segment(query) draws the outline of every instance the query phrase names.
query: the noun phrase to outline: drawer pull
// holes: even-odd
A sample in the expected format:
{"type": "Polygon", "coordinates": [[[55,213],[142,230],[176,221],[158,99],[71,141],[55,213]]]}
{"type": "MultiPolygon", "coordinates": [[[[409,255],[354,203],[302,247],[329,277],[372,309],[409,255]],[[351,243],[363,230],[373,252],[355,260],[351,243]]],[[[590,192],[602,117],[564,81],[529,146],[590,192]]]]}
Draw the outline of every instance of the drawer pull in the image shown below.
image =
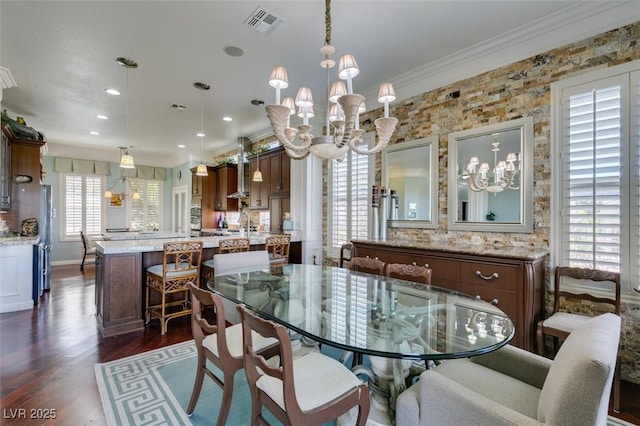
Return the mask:
{"type": "MultiPolygon", "coordinates": [[[[495,306],[497,306],[499,304],[499,300],[497,298],[493,298],[489,303],[495,306]]],[[[482,300],[481,296],[480,295],[476,295],[475,298],[477,300],[482,300]]]]}
{"type": "Polygon", "coordinates": [[[497,279],[499,276],[500,275],[496,272],[495,272],[489,276],[486,276],[481,273],[482,272],[478,270],[475,272],[477,276],[484,280],[489,281],[491,281],[497,279]]]}

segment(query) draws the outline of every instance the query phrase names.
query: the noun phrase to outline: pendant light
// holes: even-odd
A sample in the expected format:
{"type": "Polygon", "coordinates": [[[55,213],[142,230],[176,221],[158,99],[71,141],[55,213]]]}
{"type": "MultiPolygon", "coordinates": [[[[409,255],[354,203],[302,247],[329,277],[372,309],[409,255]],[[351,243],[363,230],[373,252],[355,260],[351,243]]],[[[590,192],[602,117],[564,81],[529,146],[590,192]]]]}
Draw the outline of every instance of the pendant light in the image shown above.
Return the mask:
{"type": "MultiPolygon", "coordinates": [[[[122,57],[116,59],[117,63],[125,68],[126,72],[126,85],[125,83],[126,91],[126,109],[125,113],[126,119],[126,140],[128,143],[129,124],[128,103],[129,105],[128,78],[128,72],[130,68],[137,68],[138,64],[134,60],[122,57]]],[[[132,156],[128,154],[128,149],[124,146],[124,152],[120,158],[120,162],[119,167],[127,169],[131,169],[135,168],[134,160],[132,156]]]]}
{"type": "Polygon", "coordinates": [[[257,157],[256,170],[253,175],[252,180],[254,182],[263,182],[263,177],[261,172],[259,169],[259,160],[260,162],[259,156],[260,152],[260,148],[258,145],[258,152],[257,157]]]}
{"type": "Polygon", "coordinates": [[[204,91],[210,90],[210,85],[201,82],[197,82],[193,84],[196,88],[203,91],[201,95],[201,129],[197,136],[200,137],[201,147],[201,154],[200,163],[196,169],[196,176],[208,176],[208,172],[207,167],[203,162],[203,140],[205,136],[203,129],[203,107],[204,91]]]}

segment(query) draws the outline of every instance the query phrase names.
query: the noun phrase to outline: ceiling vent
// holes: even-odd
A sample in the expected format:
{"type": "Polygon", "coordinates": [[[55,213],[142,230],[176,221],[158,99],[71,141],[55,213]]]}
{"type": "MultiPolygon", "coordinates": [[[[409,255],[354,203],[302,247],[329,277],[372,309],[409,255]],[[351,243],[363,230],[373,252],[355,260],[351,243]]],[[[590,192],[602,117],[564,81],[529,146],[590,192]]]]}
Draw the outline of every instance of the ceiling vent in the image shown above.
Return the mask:
{"type": "Polygon", "coordinates": [[[244,24],[257,31],[265,35],[270,35],[282,24],[287,22],[286,20],[277,16],[268,10],[258,5],[258,8],[245,20],[244,24]]]}

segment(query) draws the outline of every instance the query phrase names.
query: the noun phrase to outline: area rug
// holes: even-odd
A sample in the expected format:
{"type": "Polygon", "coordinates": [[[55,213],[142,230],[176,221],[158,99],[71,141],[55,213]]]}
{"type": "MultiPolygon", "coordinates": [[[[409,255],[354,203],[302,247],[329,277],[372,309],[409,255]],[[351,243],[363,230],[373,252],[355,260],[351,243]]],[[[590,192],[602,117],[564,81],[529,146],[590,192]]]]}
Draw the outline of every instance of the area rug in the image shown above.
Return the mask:
{"type": "MultiPolygon", "coordinates": [[[[106,363],[96,364],[95,369],[97,382],[107,422],[109,426],[146,425],[211,425],[217,418],[222,396],[221,389],[206,376],[198,404],[193,414],[188,417],[186,410],[194,383],[197,357],[193,340],[106,363]]],[[[235,374],[234,393],[227,423],[230,426],[244,426],[249,424],[250,408],[250,396],[244,372],[241,370],[235,374]]],[[[609,417],[608,426],[633,425],[624,421],[609,417]]],[[[272,425],[280,424],[270,413],[265,411],[265,416],[272,425]]],[[[216,366],[211,365],[212,370],[216,370],[216,366]]]]}

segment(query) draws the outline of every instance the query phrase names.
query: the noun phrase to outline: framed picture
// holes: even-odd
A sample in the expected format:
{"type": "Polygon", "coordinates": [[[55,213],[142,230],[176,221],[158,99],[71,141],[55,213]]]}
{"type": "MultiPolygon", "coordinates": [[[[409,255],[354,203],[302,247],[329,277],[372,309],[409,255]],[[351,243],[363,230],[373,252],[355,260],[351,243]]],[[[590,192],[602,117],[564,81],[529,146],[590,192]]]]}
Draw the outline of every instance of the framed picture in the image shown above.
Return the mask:
{"type": "Polygon", "coordinates": [[[110,208],[111,207],[122,207],[123,205],[123,199],[122,194],[118,193],[112,193],[109,203],[110,208]]]}

